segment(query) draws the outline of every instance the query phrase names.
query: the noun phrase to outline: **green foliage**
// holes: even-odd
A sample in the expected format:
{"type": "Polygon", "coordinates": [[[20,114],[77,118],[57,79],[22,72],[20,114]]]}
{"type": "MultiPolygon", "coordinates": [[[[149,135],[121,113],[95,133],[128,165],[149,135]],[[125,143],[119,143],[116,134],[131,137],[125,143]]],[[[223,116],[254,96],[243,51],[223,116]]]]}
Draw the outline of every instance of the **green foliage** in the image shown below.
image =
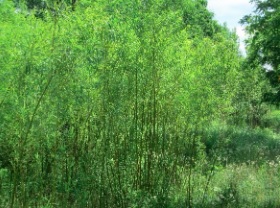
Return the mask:
{"type": "Polygon", "coordinates": [[[250,48],[249,52],[251,52],[253,57],[256,56],[262,64],[271,64],[276,71],[280,62],[279,57],[279,47],[278,49],[279,41],[279,33],[278,29],[280,25],[279,24],[279,11],[280,5],[278,1],[272,0],[266,0],[262,1],[254,0],[252,2],[256,4],[256,9],[254,13],[243,18],[242,23],[247,24],[247,31],[253,36],[250,42],[250,48]]]}
{"type": "Polygon", "coordinates": [[[238,88],[237,95],[234,99],[233,110],[230,117],[229,121],[233,124],[237,124],[241,126],[248,125],[252,127],[256,127],[261,125],[261,120],[262,122],[263,117],[268,110],[268,105],[269,104],[265,103],[266,98],[265,97],[271,92],[271,88],[267,79],[266,78],[266,74],[261,67],[254,68],[250,68],[245,62],[242,66],[242,73],[240,73],[240,80],[238,88]]]}
{"type": "Polygon", "coordinates": [[[248,162],[253,161],[260,164],[269,160],[275,160],[279,154],[279,148],[280,142],[276,134],[269,129],[254,129],[230,127],[226,125],[222,125],[219,123],[214,125],[202,134],[202,141],[206,147],[206,151],[209,157],[218,156],[222,160],[224,165],[231,163],[244,163],[248,162]]]}
{"type": "Polygon", "coordinates": [[[204,207],[245,207],[243,208],[252,207],[279,207],[279,181],[279,175],[277,172],[279,169],[279,162],[268,162],[261,167],[257,167],[253,164],[232,165],[220,171],[213,177],[211,190],[209,191],[208,200],[204,207]]]}
{"type": "MultiPolygon", "coordinates": [[[[175,2],[166,0],[148,1],[98,1],[91,2],[84,0],[69,8],[62,2],[58,3],[46,1],[48,7],[44,12],[42,18],[38,18],[37,11],[22,9],[16,13],[10,1],[1,1],[0,16],[4,23],[0,25],[0,69],[0,207],[184,207],[207,206],[211,199],[206,196],[212,190],[212,181],[219,170],[223,170],[222,161],[217,151],[211,158],[207,154],[209,149],[217,150],[210,143],[219,140],[220,148],[256,139],[265,147],[267,134],[260,132],[253,132],[253,136],[242,131],[218,130],[223,136],[215,137],[216,131],[204,132],[214,120],[230,122],[240,97],[249,103],[260,99],[263,90],[256,91],[256,95],[249,96],[248,89],[239,87],[246,84],[246,72],[241,69],[242,60],[239,54],[235,35],[224,29],[219,32],[212,30],[208,33],[214,23],[204,1],[198,3],[182,1],[175,2]],[[202,10],[201,21],[194,20],[188,27],[182,19],[186,13],[195,4],[197,17],[202,10]],[[196,25],[201,29],[197,38],[190,38],[196,25]],[[234,140],[235,136],[242,138],[234,140]]],[[[231,196],[236,185],[232,184],[220,191],[227,200],[221,204],[230,204],[234,201],[231,196]]],[[[222,157],[238,157],[235,155],[226,155],[219,149],[222,157]]],[[[259,74],[254,74],[252,80],[260,79],[259,74]]],[[[237,148],[236,154],[246,154],[237,148]]],[[[254,82],[253,86],[260,86],[254,82]]]]}
{"type": "Polygon", "coordinates": [[[259,64],[262,66],[269,66],[273,71],[268,72],[267,75],[274,90],[267,95],[266,100],[274,104],[279,104],[279,66],[280,62],[279,53],[280,36],[279,29],[280,25],[279,23],[280,17],[279,13],[280,7],[279,1],[275,0],[252,0],[256,7],[256,9],[253,14],[248,15],[243,18],[240,22],[246,25],[247,31],[251,37],[247,40],[248,50],[248,56],[247,61],[251,66],[255,66],[259,64]]]}
{"type": "Polygon", "coordinates": [[[213,18],[213,13],[212,13],[208,10],[207,9],[207,1],[203,0],[197,1],[192,1],[194,0],[187,2],[184,12],[183,16],[183,20],[185,24],[190,32],[190,36],[193,37],[199,36],[205,37],[209,37],[213,38],[215,34],[222,31],[223,29],[213,18]]]}
{"type": "Polygon", "coordinates": [[[262,120],[262,126],[267,128],[268,127],[274,131],[274,132],[278,133],[280,129],[280,111],[278,110],[273,110],[269,112],[264,116],[264,118],[262,120]]]}

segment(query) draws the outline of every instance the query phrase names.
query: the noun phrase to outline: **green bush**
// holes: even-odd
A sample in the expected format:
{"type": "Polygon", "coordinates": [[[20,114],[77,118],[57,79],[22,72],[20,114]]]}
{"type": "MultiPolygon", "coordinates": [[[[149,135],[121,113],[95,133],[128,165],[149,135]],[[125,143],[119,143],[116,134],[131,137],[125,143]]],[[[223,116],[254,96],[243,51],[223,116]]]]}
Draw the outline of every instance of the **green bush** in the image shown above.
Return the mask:
{"type": "Polygon", "coordinates": [[[266,128],[270,128],[271,129],[277,133],[279,133],[280,131],[280,110],[273,110],[269,112],[263,117],[262,122],[262,126],[266,128]]]}
{"type": "Polygon", "coordinates": [[[268,160],[272,160],[276,158],[280,153],[280,141],[278,135],[273,132],[269,129],[262,129],[258,128],[252,129],[247,127],[241,128],[243,127],[214,124],[206,131],[202,133],[202,141],[205,145],[208,156],[218,155],[224,162],[224,164],[235,163],[237,162],[240,163],[252,161],[256,161],[260,164],[268,160]]]}

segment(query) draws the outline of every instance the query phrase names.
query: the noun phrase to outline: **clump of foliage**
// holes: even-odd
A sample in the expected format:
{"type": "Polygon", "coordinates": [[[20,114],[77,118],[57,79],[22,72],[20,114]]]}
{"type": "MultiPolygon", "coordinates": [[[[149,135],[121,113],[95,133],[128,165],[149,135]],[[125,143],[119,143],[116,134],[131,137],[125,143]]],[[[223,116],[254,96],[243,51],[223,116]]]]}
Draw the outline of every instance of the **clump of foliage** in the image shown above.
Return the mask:
{"type": "Polygon", "coordinates": [[[280,129],[280,111],[275,109],[273,110],[272,110],[265,115],[262,120],[262,126],[264,127],[268,127],[274,131],[274,132],[279,133],[280,129]]]}
{"type": "Polygon", "coordinates": [[[279,24],[280,17],[279,13],[280,5],[279,1],[273,0],[252,0],[252,3],[254,3],[256,8],[253,14],[248,15],[244,17],[241,21],[241,23],[245,24],[250,37],[247,41],[248,49],[248,62],[252,66],[261,65],[268,69],[267,76],[273,89],[270,92],[266,94],[266,100],[274,104],[275,105],[279,105],[280,90],[279,89],[279,74],[280,76],[279,67],[280,62],[279,51],[279,46],[280,42],[279,38],[280,34],[279,29],[280,25],[279,24]]]}

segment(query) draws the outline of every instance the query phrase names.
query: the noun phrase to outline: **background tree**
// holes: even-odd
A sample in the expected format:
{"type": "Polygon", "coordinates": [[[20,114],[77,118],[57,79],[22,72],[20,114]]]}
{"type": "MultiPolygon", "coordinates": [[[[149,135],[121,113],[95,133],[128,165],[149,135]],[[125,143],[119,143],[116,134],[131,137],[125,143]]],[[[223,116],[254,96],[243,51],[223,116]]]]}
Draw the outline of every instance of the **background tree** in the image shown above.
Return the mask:
{"type": "Polygon", "coordinates": [[[195,1],[192,0],[187,3],[185,7],[184,6],[183,20],[190,33],[190,37],[213,37],[215,33],[221,32],[224,28],[218,24],[216,20],[213,19],[214,15],[214,14],[207,9],[207,0],[203,0],[195,1]]]}
{"type": "Polygon", "coordinates": [[[273,88],[273,91],[266,95],[266,100],[278,105],[279,104],[280,92],[279,85],[280,83],[279,78],[280,74],[279,70],[280,62],[280,23],[280,2],[276,0],[252,0],[252,3],[254,3],[256,8],[253,14],[248,15],[243,18],[240,22],[246,25],[246,29],[250,36],[250,37],[247,41],[248,56],[247,60],[251,65],[253,67],[259,64],[267,68],[271,68],[267,75],[273,88]]]}

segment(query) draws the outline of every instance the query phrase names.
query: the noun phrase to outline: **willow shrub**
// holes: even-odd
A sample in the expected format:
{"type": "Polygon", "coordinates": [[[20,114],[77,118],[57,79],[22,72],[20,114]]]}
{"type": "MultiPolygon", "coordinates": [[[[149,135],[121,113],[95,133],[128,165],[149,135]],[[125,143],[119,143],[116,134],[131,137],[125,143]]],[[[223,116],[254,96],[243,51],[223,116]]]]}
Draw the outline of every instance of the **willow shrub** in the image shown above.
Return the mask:
{"type": "Polygon", "coordinates": [[[232,110],[232,101],[235,96],[238,83],[239,61],[236,43],[223,34],[217,34],[216,39],[188,39],[188,32],[182,21],[182,5],[172,7],[164,1],[156,1],[150,4],[116,1],[109,3],[95,1],[89,6],[84,0],[74,13],[59,9],[45,14],[43,19],[19,13],[1,11],[1,16],[5,17],[5,23],[0,25],[1,35],[1,85],[1,134],[1,205],[13,207],[42,206],[54,206],[107,207],[152,206],[167,207],[175,203],[177,189],[186,189],[184,197],[178,200],[186,201],[191,207],[194,187],[193,167],[205,156],[198,132],[216,118],[225,119],[232,110]]]}

